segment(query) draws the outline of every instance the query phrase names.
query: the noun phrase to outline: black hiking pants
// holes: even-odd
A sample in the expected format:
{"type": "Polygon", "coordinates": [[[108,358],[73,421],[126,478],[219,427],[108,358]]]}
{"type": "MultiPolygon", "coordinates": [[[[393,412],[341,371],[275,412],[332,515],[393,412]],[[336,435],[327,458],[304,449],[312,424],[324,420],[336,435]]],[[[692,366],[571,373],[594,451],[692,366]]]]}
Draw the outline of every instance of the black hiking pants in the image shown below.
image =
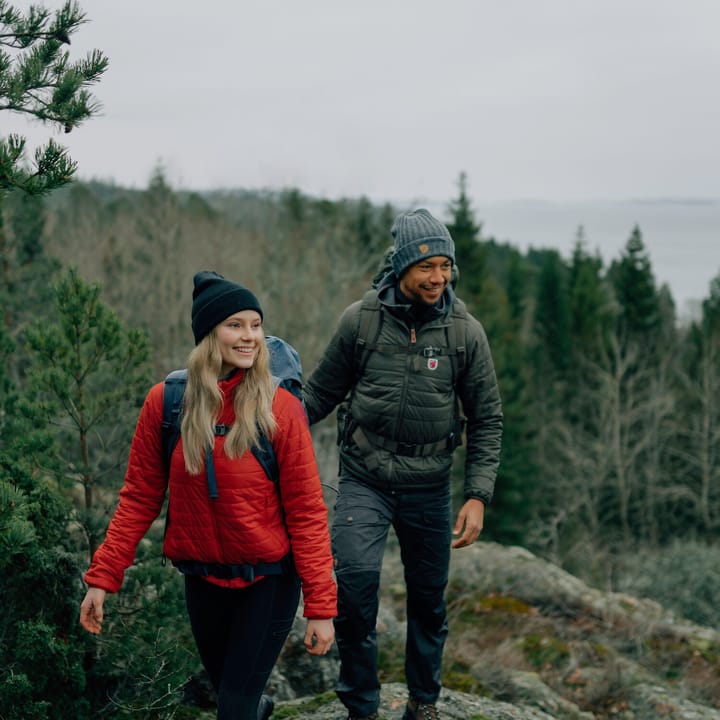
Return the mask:
{"type": "Polygon", "coordinates": [[[280,575],[268,576],[246,588],[234,589],[219,587],[198,576],[185,575],[186,604],[194,637],[203,664],[218,696],[217,720],[256,720],[258,704],[265,686],[293,624],[300,597],[300,580],[293,570],[280,575]]]}
{"type": "Polygon", "coordinates": [[[337,647],[342,662],[336,692],[343,704],[361,718],[377,711],[379,703],[376,626],[382,561],[388,532],[391,524],[399,540],[407,594],[407,634],[405,652],[405,672],[409,692],[422,703],[433,704],[441,691],[441,660],[447,632],[447,620],[444,594],[448,579],[451,537],[451,500],[449,484],[426,491],[384,492],[345,476],[341,476],[332,529],[332,543],[338,589],[338,616],[335,622],[337,647]]]}

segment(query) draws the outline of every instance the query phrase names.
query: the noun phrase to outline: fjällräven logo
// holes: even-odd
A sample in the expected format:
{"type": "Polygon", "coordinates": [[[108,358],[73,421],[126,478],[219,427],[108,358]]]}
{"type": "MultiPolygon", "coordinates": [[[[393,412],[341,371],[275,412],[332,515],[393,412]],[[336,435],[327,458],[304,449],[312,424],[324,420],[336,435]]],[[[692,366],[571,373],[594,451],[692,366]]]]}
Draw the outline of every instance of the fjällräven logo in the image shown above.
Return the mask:
{"type": "Polygon", "coordinates": [[[418,248],[418,249],[422,254],[426,254],[429,250],[429,246],[426,244],[421,244],[418,248]]]}
{"type": "Polygon", "coordinates": [[[438,358],[434,357],[429,357],[427,360],[427,366],[429,370],[433,371],[437,369],[439,362],[438,358]]]}

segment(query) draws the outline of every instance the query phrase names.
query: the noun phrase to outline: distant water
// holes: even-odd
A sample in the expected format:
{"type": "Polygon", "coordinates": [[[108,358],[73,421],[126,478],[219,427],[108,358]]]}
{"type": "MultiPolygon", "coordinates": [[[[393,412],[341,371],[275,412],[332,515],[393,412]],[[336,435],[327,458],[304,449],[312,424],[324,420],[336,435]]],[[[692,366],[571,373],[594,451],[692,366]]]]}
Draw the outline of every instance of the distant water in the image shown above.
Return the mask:
{"type": "MultiPolygon", "coordinates": [[[[569,260],[576,239],[578,227],[583,225],[586,246],[590,252],[598,251],[607,267],[612,260],[618,258],[636,223],[640,228],[644,243],[649,254],[657,285],[668,284],[674,298],[679,316],[683,318],[695,315],[700,301],[708,296],[710,281],[720,273],[720,200],[654,200],[650,201],[604,201],[559,203],[528,201],[482,204],[474,200],[474,207],[478,221],[482,222],[482,235],[512,244],[524,252],[529,248],[556,248],[569,260]]],[[[435,208],[442,217],[447,217],[446,206],[435,208]]]]}

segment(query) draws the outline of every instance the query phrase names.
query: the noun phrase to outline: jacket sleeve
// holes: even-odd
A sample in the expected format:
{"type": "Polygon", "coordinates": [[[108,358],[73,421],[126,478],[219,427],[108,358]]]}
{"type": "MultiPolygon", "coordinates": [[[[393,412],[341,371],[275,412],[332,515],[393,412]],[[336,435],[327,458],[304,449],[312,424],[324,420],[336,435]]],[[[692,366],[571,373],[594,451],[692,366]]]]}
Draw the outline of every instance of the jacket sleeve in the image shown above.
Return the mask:
{"type": "Polygon", "coordinates": [[[488,504],[492,499],[500,456],[503,425],[503,418],[500,394],[491,352],[484,329],[476,319],[468,315],[466,336],[468,353],[466,369],[458,386],[458,392],[467,421],[466,432],[467,451],[466,456],[464,494],[465,499],[477,498],[488,504]]]}
{"type": "Polygon", "coordinates": [[[167,488],[167,482],[163,466],[161,444],[162,398],[162,383],[151,388],[141,410],[131,445],[124,485],[120,491],[118,504],[103,542],[94,554],[91,565],[84,578],[89,586],[101,588],[109,592],[117,592],[122,584],[125,570],[134,562],[137,546],[161,511],[167,488]]]}
{"type": "Polygon", "coordinates": [[[361,300],[346,308],[339,320],[333,335],[318,364],[303,386],[303,396],[310,426],[326,417],[346,397],[354,382],[355,362],[355,345],[359,327],[361,300]]]}
{"type": "Polygon", "coordinates": [[[300,402],[289,393],[279,390],[285,396],[276,416],[278,425],[273,443],[278,461],[279,473],[279,491],[295,565],[302,584],[305,617],[317,619],[328,619],[337,616],[337,593],[333,575],[333,561],[330,546],[327,511],[324,500],[310,432],[304,410],[300,402]]]}

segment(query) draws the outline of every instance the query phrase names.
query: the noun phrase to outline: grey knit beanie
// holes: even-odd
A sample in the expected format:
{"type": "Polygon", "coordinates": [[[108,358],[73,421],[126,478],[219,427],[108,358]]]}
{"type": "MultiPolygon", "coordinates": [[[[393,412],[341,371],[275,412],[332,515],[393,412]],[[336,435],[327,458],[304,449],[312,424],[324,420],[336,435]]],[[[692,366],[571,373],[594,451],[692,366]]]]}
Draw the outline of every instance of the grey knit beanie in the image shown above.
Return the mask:
{"type": "Polygon", "coordinates": [[[200,343],[204,337],[208,335],[214,327],[234,313],[249,309],[254,310],[263,318],[263,314],[259,301],[252,292],[240,284],[227,280],[220,275],[212,271],[203,271],[195,274],[193,280],[194,285],[191,318],[191,323],[196,345],[200,343]]]}
{"type": "Polygon", "coordinates": [[[437,256],[445,256],[455,262],[455,246],[447,227],[431,215],[429,211],[423,208],[403,213],[396,218],[391,229],[391,234],[394,239],[394,250],[391,261],[393,270],[398,278],[410,266],[425,258],[437,256]]]}

